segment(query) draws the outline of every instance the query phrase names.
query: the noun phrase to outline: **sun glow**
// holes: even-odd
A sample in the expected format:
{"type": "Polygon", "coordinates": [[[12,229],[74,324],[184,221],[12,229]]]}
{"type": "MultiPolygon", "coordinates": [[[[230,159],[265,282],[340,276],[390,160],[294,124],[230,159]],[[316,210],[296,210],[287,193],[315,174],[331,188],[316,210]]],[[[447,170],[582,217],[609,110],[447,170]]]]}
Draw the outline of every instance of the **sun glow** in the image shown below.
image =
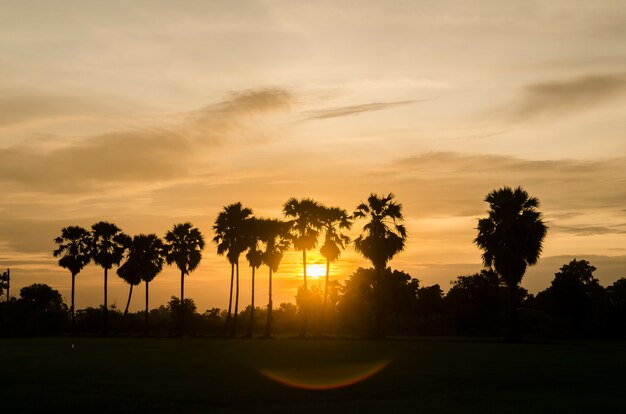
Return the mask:
{"type": "Polygon", "coordinates": [[[324,277],[326,273],[326,269],[325,264],[319,263],[314,263],[312,264],[307,264],[307,277],[311,277],[316,279],[320,277],[324,277]]]}

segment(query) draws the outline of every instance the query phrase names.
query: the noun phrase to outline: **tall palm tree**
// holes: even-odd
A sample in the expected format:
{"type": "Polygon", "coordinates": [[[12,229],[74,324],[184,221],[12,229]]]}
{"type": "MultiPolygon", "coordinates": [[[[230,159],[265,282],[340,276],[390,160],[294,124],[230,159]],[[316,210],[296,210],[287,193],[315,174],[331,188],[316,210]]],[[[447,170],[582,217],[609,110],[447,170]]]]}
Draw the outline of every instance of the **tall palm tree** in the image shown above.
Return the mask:
{"type": "Polygon", "coordinates": [[[327,303],[329,278],[330,263],[338,258],[341,252],[346,246],[350,242],[350,238],[346,235],[341,233],[341,229],[350,229],[352,225],[351,218],[345,210],[337,207],[332,207],[328,208],[324,208],[322,212],[322,228],[325,233],[324,243],[320,249],[320,253],[326,258],[326,272],[323,302],[320,325],[320,332],[323,332],[324,327],[325,311],[327,303]]]}
{"type": "Polygon", "coordinates": [[[244,235],[246,239],[247,249],[246,258],[252,270],[251,299],[251,312],[248,330],[246,337],[250,338],[253,336],[255,303],[255,272],[263,263],[263,253],[258,246],[262,242],[261,237],[262,226],[261,221],[255,218],[250,218],[245,221],[244,226],[244,235]]]}
{"type": "Polygon", "coordinates": [[[131,298],[134,285],[138,285],[141,281],[145,281],[145,321],[144,334],[148,335],[149,319],[149,282],[153,280],[156,275],[161,272],[164,262],[164,245],[161,239],[155,234],[142,234],[134,236],[130,245],[126,261],[123,265],[119,267],[117,272],[130,286],[129,296],[124,314],[124,319],[126,317],[131,298]]]}
{"type": "Polygon", "coordinates": [[[354,240],[355,250],[371,261],[379,276],[386,267],[387,262],[404,249],[407,236],[406,228],[401,223],[403,219],[401,204],[393,201],[395,195],[389,194],[381,198],[375,194],[371,194],[368,198],[367,203],[362,203],[358,205],[353,215],[354,219],[363,218],[368,218],[369,222],[364,225],[362,234],[354,240]]]}
{"type": "Polygon", "coordinates": [[[298,200],[295,198],[290,198],[283,207],[283,212],[286,217],[292,219],[289,223],[291,224],[293,232],[293,242],[294,246],[297,251],[302,251],[303,269],[303,278],[304,282],[303,286],[304,300],[305,305],[302,310],[302,324],[300,334],[301,339],[306,337],[308,321],[308,294],[306,264],[306,251],[312,249],[317,246],[321,225],[321,214],[323,207],[317,202],[311,199],[305,198],[298,200]]]}
{"type": "Polygon", "coordinates": [[[91,235],[89,231],[79,226],[70,226],[62,229],[60,236],[54,239],[55,244],[59,246],[53,252],[54,257],[60,257],[59,261],[59,265],[64,268],[70,270],[72,276],[71,299],[71,307],[72,333],[75,334],[75,308],[74,304],[75,290],[75,277],[91,260],[91,235]]]}
{"type": "Polygon", "coordinates": [[[486,196],[485,200],[489,205],[488,217],[479,219],[477,229],[478,233],[474,243],[483,251],[482,258],[485,266],[495,269],[509,289],[511,326],[510,331],[511,339],[515,340],[519,339],[519,334],[517,320],[517,288],[528,266],[536,264],[542,251],[543,241],[547,233],[547,227],[541,218],[541,214],[537,209],[540,204],[538,199],[530,196],[525,190],[520,187],[513,189],[509,187],[504,187],[491,192],[486,196]]]}
{"type": "Polygon", "coordinates": [[[108,330],[108,304],[107,300],[108,286],[108,271],[115,265],[119,265],[123,258],[126,247],[129,243],[129,237],[123,233],[115,224],[107,222],[101,221],[92,225],[92,257],[95,263],[104,269],[104,313],[103,334],[107,336],[108,330]]]}
{"type": "Polygon", "coordinates": [[[166,243],[165,248],[165,259],[168,265],[175,264],[181,272],[181,287],[179,320],[178,333],[182,337],[184,318],[184,277],[197,268],[202,258],[202,250],[204,247],[204,239],[200,231],[188,222],[187,223],[177,224],[170,230],[166,233],[165,238],[166,243]]]}
{"type": "MultiPolygon", "coordinates": [[[[120,266],[118,268],[116,274],[121,278],[130,285],[129,292],[127,301],[123,315],[122,320],[120,327],[120,331],[122,330],[127,316],[130,303],[132,297],[133,287],[139,285],[141,281],[140,272],[137,265],[137,261],[131,256],[132,252],[127,255],[127,260],[120,266]]],[[[131,243],[130,249],[132,249],[132,245],[131,243]]]]}
{"type": "Polygon", "coordinates": [[[375,278],[373,282],[373,292],[375,296],[373,307],[373,315],[374,319],[372,335],[376,337],[385,337],[385,319],[384,312],[391,304],[387,303],[385,290],[387,285],[383,279],[383,274],[388,262],[398,253],[404,249],[407,236],[406,228],[402,224],[403,218],[401,204],[393,201],[395,195],[391,194],[381,197],[372,193],[368,198],[367,203],[362,203],[358,205],[353,215],[354,218],[365,218],[370,219],[363,228],[362,232],[354,241],[355,250],[371,261],[375,269],[375,278]]]}
{"type": "Polygon", "coordinates": [[[235,336],[238,312],[239,286],[239,257],[247,248],[244,232],[244,223],[253,213],[251,209],[245,208],[239,202],[225,206],[218,216],[213,227],[215,234],[213,240],[217,245],[217,253],[220,255],[226,255],[231,265],[231,276],[229,306],[225,327],[225,333],[230,329],[230,335],[235,336]],[[235,309],[232,323],[230,327],[233,293],[233,280],[236,267],[235,309]]]}
{"type": "Polygon", "coordinates": [[[273,303],[272,294],[272,273],[277,271],[284,254],[289,248],[291,244],[291,239],[290,230],[291,224],[277,219],[264,219],[259,222],[260,228],[261,239],[265,244],[265,249],[262,254],[262,262],[267,265],[269,269],[269,298],[266,325],[264,336],[266,338],[271,338],[271,330],[273,303]]]}

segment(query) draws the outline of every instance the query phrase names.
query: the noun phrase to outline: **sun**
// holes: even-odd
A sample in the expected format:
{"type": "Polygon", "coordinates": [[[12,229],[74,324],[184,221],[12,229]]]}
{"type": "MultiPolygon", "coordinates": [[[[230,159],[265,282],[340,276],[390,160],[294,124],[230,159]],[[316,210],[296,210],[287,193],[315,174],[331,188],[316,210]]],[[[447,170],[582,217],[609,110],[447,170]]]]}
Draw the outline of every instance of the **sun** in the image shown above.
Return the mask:
{"type": "Polygon", "coordinates": [[[325,265],[321,263],[313,263],[311,264],[307,264],[307,277],[311,277],[317,279],[317,278],[325,276],[326,268],[325,270],[325,265]]]}

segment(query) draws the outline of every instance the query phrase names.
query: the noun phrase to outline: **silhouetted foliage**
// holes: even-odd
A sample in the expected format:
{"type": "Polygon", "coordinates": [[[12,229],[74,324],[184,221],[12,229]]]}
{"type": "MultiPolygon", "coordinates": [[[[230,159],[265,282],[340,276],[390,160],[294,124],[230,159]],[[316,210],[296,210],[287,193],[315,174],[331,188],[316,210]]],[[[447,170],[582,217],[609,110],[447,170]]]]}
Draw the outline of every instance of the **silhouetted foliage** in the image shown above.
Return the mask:
{"type": "Polygon", "coordinates": [[[478,234],[474,241],[483,252],[482,258],[485,266],[494,269],[509,288],[510,330],[510,338],[514,340],[519,339],[518,320],[517,308],[519,304],[516,289],[522,279],[527,267],[536,263],[541,253],[543,241],[548,229],[543,222],[541,214],[537,209],[539,205],[539,200],[529,196],[527,192],[520,187],[514,190],[509,187],[503,187],[488,194],[485,199],[490,207],[487,218],[483,218],[478,221],[478,234]]]}
{"type": "Polygon", "coordinates": [[[409,330],[417,307],[417,291],[419,287],[419,281],[406,273],[388,268],[381,272],[374,269],[358,268],[345,282],[343,289],[343,294],[339,300],[338,308],[347,327],[353,330],[361,331],[367,335],[380,336],[380,324],[383,323],[386,330],[393,332],[399,332],[409,330]],[[378,314],[381,309],[384,313],[378,314]]]}
{"type": "Polygon", "coordinates": [[[381,198],[375,194],[371,194],[368,198],[367,203],[362,203],[358,205],[353,215],[354,219],[365,218],[369,220],[363,228],[362,234],[354,240],[355,250],[371,261],[376,270],[382,271],[386,268],[387,262],[404,249],[407,236],[406,228],[401,223],[403,219],[401,204],[393,201],[395,195],[389,194],[381,198]]]}
{"type": "Polygon", "coordinates": [[[126,235],[114,224],[102,221],[92,225],[91,254],[95,264],[100,265],[104,270],[104,292],[103,309],[104,313],[103,326],[103,334],[107,336],[108,330],[108,271],[115,265],[119,265],[130,242],[130,238],[126,235]]]}
{"type": "Polygon", "coordinates": [[[464,334],[478,334],[482,335],[489,334],[493,335],[499,333],[501,318],[501,293],[500,280],[497,274],[491,270],[484,270],[473,275],[459,276],[453,283],[445,299],[447,307],[454,316],[455,331],[464,334]]]}
{"type": "Polygon", "coordinates": [[[536,306],[543,310],[555,319],[557,333],[570,336],[581,336],[597,335],[604,329],[608,307],[610,306],[608,293],[592,274],[597,269],[587,261],[574,259],[570,263],[563,265],[557,273],[549,288],[539,293],[534,301],[536,306]]]}
{"type": "MultiPolygon", "coordinates": [[[[316,201],[306,198],[299,200],[295,198],[290,198],[283,207],[283,212],[286,217],[292,219],[288,222],[291,226],[293,246],[298,251],[302,251],[303,271],[303,295],[308,294],[307,275],[307,266],[306,252],[316,247],[318,243],[318,238],[322,224],[322,216],[324,212],[324,207],[316,201]]],[[[306,337],[308,326],[308,310],[306,306],[301,310],[302,320],[302,324],[299,336],[302,338],[306,337]]]]}
{"type": "Polygon", "coordinates": [[[62,229],[60,236],[53,240],[58,247],[53,252],[54,257],[60,257],[58,262],[61,267],[68,269],[71,273],[71,302],[70,309],[72,325],[72,332],[75,333],[76,325],[74,300],[75,298],[75,278],[86,265],[91,261],[92,255],[92,244],[91,233],[79,226],[70,226],[62,229]]]}
{"type": "Polygon", "coordinates": [[[231,265],[231,277],[228,313],[225,326],[225,333],[229,332],[232,337],[235,334],[237,322],[239,297],[239,257],[250,245],[245,233],[245,223],[253,214],[252,210],[248,208],[244,208],[240,202],[223,207],[223,211],[219,213],[214,225],[213,229],[216,235],[213,240],[217,245],[217,253],[220,255],[226,255],[231,265]],[[233,282],[235,270],[236,271],[235,298],[235,306],[233,318],[231,327],[231,316],[233,293],[233,282]]]}
{"type": "MultiPolygon", "coordinates": [[[[167,232],[165,236],[166,243],[165,248],[165,259],[168,265],[175,264],[181,273],[181,293],[180,298],[184,301],[184,277],[196,269],[202,258],[202,250],[204,247],[204,239],[200,231],[191,224],[192,223],[175,224],[172,229],[167,232]]],[[[179,336],[183,336],[185,312],[179,312],[179,336]]]]}
{"type": "Polygon", "coordinates": [[[268,338],[271,337],[273,317],[272,316],[273,307],[272,288],[272,273],[277,271],[284,255],[291,245],[290,224],[277,219],[261,219],[258,223],[261,239],[266,246],[262,254],[262,262],[269,267],[269,300],[267,308],[267,313],[264,337],[268,338]]]}

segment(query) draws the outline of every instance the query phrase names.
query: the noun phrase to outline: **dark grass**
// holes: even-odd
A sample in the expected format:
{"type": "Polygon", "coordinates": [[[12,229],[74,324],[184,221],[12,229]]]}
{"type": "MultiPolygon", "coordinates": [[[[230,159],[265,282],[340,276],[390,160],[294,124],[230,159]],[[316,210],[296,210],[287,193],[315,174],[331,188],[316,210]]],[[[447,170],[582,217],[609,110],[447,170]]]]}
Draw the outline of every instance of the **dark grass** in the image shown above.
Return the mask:
{"type": "Polygon", "coordinates": [[[133,413],[210,413],[233,412],[312,413],[351,412],[420,413],[554,413],[626,412],[626,342],[564,342],[507,344],[495,340],[397,339],[382,341],[336,340],[254,340],[119,338],[0,339],[0,412],[133,413]],[[357,384],[343,388],[321,391],[292,388],[269,380],[259,373],[259,368],[294,369],[306,371],[308,367],[359,364],[384,360],[392,361],[382,372],[357,384]]]}

